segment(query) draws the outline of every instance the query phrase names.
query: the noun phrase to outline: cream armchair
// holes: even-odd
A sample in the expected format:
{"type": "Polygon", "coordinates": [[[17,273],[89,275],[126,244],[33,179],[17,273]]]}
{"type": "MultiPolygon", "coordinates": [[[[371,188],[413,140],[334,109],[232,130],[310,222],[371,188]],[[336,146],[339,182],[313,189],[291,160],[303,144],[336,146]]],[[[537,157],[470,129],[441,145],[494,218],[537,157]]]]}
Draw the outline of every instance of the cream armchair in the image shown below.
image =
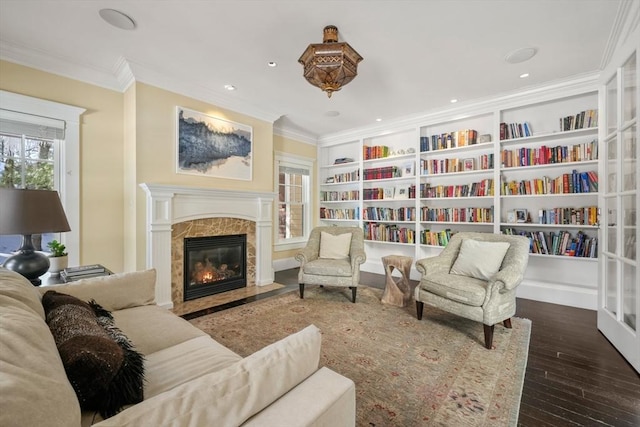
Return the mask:
{"type": "Polygon", "coordinates": [[[306,246],[296,254],[295,259],[300,262],[299,279],[299,286],[300,298],[304,298],[304,285],[313,285],[347,287],[352,290],[352,302],[355,303],[357,288],[360,276],[360,264],[366,261],[366,255],[364,249],[364,237],[362,229],[354,227],[342,227],[333,226],[329,227],[317,227],[312,230],[306,246]],[[346,234],[350,234],[350,238],[342,237],[346,234]],[[324,241],[321,236],[325,236],[324,241]]]}
{"type": "Polygon", "coordinates": [[[424,303],[465,318],[484,323],[485,348],[492,349],[494,324],[502,322],[506,328],[511,328],[511,318],[516,312],[516,287],[521,283],[528,262],[529,248],[529,239],[523,236],[518,236],[470,232],[461,232],[454,235],[439,256],[418,260],[415,267],[423,275],[415,291],[417,318],[422,319],[424,303]]]}

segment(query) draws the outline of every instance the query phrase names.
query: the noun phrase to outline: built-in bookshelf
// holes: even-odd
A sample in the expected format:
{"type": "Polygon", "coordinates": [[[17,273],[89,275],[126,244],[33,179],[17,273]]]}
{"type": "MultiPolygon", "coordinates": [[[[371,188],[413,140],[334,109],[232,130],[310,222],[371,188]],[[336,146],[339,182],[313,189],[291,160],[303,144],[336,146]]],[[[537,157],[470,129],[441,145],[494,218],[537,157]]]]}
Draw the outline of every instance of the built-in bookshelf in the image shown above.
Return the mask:
{"type": "MultiPolygon", "coordinates": [[[[530,266],[525,279],[534,284],[526,296],[534,295],[538,286],[554,287],[558,284],[586,288],[589,296],[595,296],[597,270],[599,219],[598,195],[599,189],[598,92],[592,89],[560,97],[551,97],[535,102],[529,101],[467,114],[438,115],[436,119],[425,118],[424,122],[345,142],[337,141],[319,145],[320,173],[320,221],[328,225],[342,220],[362,228],[365,234],[368,261],[371,271],[381,272],[380,258],[391,253],[410,256],[416,259],[438,255],[455,232],[468,231],[519,234],[529,237],[531,244],[530,266]],[[566,269],[573,269],[572,261],[584,261],[573,277],[566,275],[566,269]],[[335,163],[345,157],[353,162],[335,163]]],[[[415,270],[412,277],[420,278],[415,270]]]]}

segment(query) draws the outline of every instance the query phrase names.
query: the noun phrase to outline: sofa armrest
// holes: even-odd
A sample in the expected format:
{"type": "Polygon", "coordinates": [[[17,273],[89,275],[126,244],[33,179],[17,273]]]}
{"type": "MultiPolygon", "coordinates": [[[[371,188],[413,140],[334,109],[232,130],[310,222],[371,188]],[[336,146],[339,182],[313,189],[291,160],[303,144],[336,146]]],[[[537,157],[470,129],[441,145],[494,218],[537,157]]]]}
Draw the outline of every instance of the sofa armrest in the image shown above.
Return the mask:
{"type": "Polygon", "coordinates": [[[301,263],[301,266],[308,262],[312,261],[318,258],[318,253],[311,248],[309,247],[305,247],[297,252],[295,256],[295,259],[301,263]]]}
{"type": "Polygon", "coordinates": [[[351,263],[352,269],[358,268],[356,267],[366,261],[366,254],[364,250],[353,250],[351,254],[350,253],[351,263]]]}
{"type": "Polygon", "coordinates": [[[492,282],[497,284],[502,287],[508,290],[512,290],[520,284],[523,279],[523,272],[519,266],[508,266],[497,273],[493,278],[492,282]]]}
{"type": "MultiPolygon", "coordinates": [[[[63,285],[55,285],[55,291],[70,295],[85,301],[92,299],[109,311],[113,311],[140,306],[155,304],[155,294],[156,272],[155,268],[144,271],[138,271],[83,279],[63,285]]],[[[38,288],[42,295],[53,288],[47,286],[38,288]]]]}
{"type": "Polygon", "coordinates": [[[421,259],[416,261],[416,267],[418,271],[423,275],[437,273],[443,273],[448,274],[452,263],[446,262],[449,261],[441,256],[437,256],[421,259]]]}
{"type": "Polygon", "coordinates": [[[323,366],[311,376],[243,424],[242,427],[318,427],[322,426],[341,427],[355,427],[356,406],[355,397],[355,385],[353,381],[323,366]]]}

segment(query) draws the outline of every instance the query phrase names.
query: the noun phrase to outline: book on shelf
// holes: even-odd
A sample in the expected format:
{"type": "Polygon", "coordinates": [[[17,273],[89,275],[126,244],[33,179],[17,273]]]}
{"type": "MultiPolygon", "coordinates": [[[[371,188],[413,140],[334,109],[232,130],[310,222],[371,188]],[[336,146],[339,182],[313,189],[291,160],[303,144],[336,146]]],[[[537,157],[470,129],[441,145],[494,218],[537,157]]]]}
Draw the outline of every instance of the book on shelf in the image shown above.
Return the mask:
{"type": "Polygon", "coordinates": [[[90,265],[79,266],[73,267],[66,267],[63,271],[66,276],[71,277],[96,273],[103,273],[108,270],[100,264],[92,264],[90,265]]]}

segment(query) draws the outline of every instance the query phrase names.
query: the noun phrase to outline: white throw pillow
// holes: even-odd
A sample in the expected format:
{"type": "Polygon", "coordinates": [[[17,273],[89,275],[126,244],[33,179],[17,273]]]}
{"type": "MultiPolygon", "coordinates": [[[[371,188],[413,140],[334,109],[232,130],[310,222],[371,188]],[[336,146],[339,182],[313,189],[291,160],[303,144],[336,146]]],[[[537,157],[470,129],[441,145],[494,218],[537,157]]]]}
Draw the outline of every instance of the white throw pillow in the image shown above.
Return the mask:
{"type": "Polygon", "coordinates": [[[499,270],[505,255],[510,246],[510,243],[504,242],[492,242],[478,241],[471,239],[463,239],[458,256],[451,269],[450,273],[453,274],[466,276],[484,280],[490,280],[499,270]]]}
{"type": "Polygon", "coordinates": [[[321,232],[320,247],[319,258],[332,259],[345,259],[349,257],[352,234],[350,233],[346,233],[338,235],[334,235],[325,232],[321,232]]]}

